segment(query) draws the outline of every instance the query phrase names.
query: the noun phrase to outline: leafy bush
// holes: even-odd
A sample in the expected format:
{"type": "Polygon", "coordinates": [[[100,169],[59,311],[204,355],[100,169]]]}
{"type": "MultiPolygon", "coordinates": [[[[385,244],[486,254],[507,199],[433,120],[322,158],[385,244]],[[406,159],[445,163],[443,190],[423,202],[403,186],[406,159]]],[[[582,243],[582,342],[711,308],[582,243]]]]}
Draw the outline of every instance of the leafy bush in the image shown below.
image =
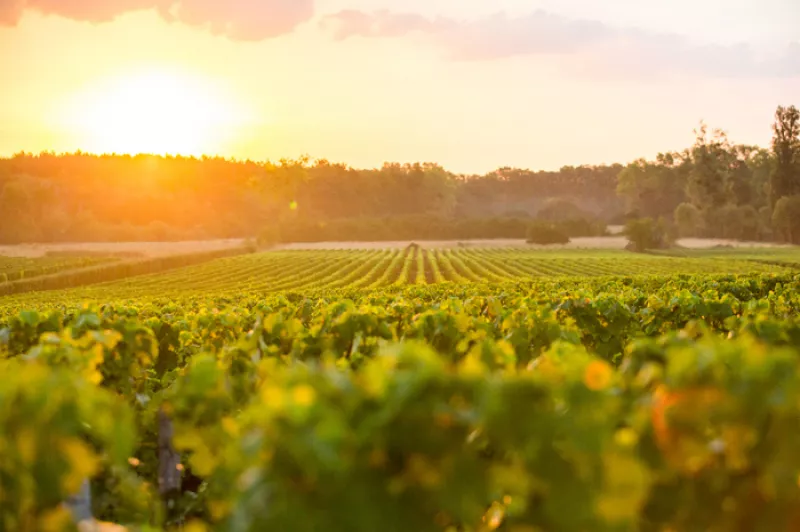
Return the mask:
{"type": "Polygon", "coordinates": [[[653,249],[663,249],[669,247],[671,241],[666,224],[662,219],[655,221],[651,218],[642,218],[628,221],[625,226],[624,234],[629,239],[632,251],[642,252],[653,249]]]}
{"type": "Polygon", "coordinates": [[[549,245],[554,244],[566,244],[570,242],[570,237],[562,230],[553,224],[541,222],[537,222],[530,225],[527,232],[527,242],[531,244],[549,245]]]}

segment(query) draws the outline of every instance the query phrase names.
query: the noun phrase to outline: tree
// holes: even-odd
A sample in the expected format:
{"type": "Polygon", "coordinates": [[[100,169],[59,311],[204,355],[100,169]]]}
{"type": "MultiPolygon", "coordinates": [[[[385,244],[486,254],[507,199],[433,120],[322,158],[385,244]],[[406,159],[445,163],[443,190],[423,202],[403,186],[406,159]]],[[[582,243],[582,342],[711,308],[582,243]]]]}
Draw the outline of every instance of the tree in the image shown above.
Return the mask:
{"type": "Polygon", "coordinates": [[[749,203],[755,196],[753,177],[753,171],[748,163],[752,148],[732,145],[724,132],[715,129],[709,137],[706,125],[702,124],[696,132],[696,141],[690,152],[692,164],[687,187],[687,196],[690,202],[702,212],[707,235],[717,237],[724,236],[726,229],[725,220],[719,215],[729,207],[749,203]]]}
{"type": "Polygon", "coordinates": [[[731,161],[730,152],[731,147],[725,133],[720,130],[714,130],[710,138],[705,124],[701,124],[700,128],[696,131],[696,141],[690,152],[692,163],[688,181],[687,194],[691,203],[703,211],[719,208],[725,205],[729,199],[727,183],[729,170],[731,161]]]}
{"type": "Polygon", "coordinates": [[[546,202],[538,211],[536,215],[538,219],[554,222],[582,218],[588,216],[582,209],[569,200],[558,198],[552,198],[546,202]]]}
{"type": "Polygon", "coordinates": [[[726,239],[741,240],[756,240],[760,233],[760,226],[758,213],[752,205],[739,206],[733,205],[728,205],[712,213],[718,221],[722,232],[718,235],[726,239]]]}
{"type": "Polygon", "coordinates": [[[773,239],[772,218],[772,209],[769,205],[765,205],[758,210],[759,234],[757,239],[764,241],[773,239]]]}
{"type": "Polygon", "coordinates": [[[779,106],[776,112],[773,128],[774,134],[772,144],[772,149],[775,163],[770,176],[770,196],[771,204],[775,209],[777,203],[782,197],[800,194],[800,112],[794,105],[787,108],[779,106]]]}
{"type": "Polygon", "coordinates": [[[756,195],[755,184],[753,180],[753,174],[752,170],[748,165],[745,159],[737,158],[732,163],[726,184],[728,197],[733,205],[745,205],[751,203],[754,199],[756,195]]]}
{"type": "Polygon", "coordinates": [[[670,215],[679,203],[684,202],[686,177],[688,166],[684,157],[679,154],[659,154],[655,162],[640,159],[626,166],[619,174],[617,180],[617,193],[625,199],[628,212],[638,211],[654,215],[670,215]]]}
{"type": "Polygon", "coordinates": [[[778,237],[787,242],[794,244],[800,244],[800,195],[785,196],[778,200],[773,211],[773,226],[778,237]]]}
{"type": "Polygon", "coordinates": [[[692,204],[688,203],[681,203],[675,210],[674,215],[674,219],[678,229],[679,235],[683,237],[698,237],[703,235],[704,231],[704,223],[703,216],[700,210],[692,204]]]}
{"type": "Polygon", "coordinates": [[[633,250],[638,252],[642,252],[653,249],[663,249],[668,247],[670,243],[670,239],[666,225],[663,219],[656,221],[651,218],[630,219],[626,224],[624,234],[628,239],[633,250]]]}
{"type": "Polygon", "coordinates": [[[0,191],[0,212],[2,216],[0,223],[0,243],[11,244],[39,242],[42,235],[36,219],[31,214],[35,207],[35,203],[30,190],[25,185],[24,180],[14,180],[5,184],[0,191]]]}
{"type": "Polygon", "coordinates": [[[742,240],[755,241],[759,240],[763,232],[758,211],[751,204],[737,207],[738,212],[737,217],[740,231],[738,239],[742,240]]]}
{"type": "Polygon", "coordinates": [[[769,208],[773,207],[770,201],[770,177],[774,165],[774,161],[770,150],[761,148],[754,148],[747,153],[747,165],[750,171],[750,185],[753,195],[747,199],[747,203],[752,205],[757,209],[767,206],[769,208]]]}

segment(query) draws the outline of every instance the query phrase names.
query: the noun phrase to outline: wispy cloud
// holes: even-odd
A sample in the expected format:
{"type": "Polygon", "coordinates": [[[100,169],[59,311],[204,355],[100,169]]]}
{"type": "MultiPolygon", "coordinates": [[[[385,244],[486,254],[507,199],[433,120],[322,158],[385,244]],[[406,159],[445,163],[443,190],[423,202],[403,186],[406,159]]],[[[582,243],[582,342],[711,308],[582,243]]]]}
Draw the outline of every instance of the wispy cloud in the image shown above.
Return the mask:
{"type": "Polygon", "coordinates": [[[235,40],[262,40],[288,33],[300,24],[309,20],[314,14],[313,0],[0,0],[0,24],[16,25],[26,10],[31,10],[46,14],[52,14],[71,19],[97,23],[110,21],[126,12],[155,9],[167,20],[205,28],[213,33],[224,35],[235,40]]]}
{"type": "Polygon", "coordinates": [[[429,19],[417,14],[380,11],[369,13],[347,10],[322,18],[322,25],[338,40],[354,37],[377,38],[399,37],[412,34],[425,36],[442,49],[449,59],[463,61],[484,61],[526,55],[564,56],[563,64],[570,66],[569,56],[585,67],[588,61],[587,72],[599,72],[606,69],[617,71],[626,70],[628,75],[651,75],[663,72],[693,72],[715,77],[800,77],[800,43],[790,43],[781,50],[760,52],[746,44],[728,46],[693,43],[678,35],[658,34],[627,28],[616,28],[597,21],[570,19],[540,10],[524,16],[514,17],[501,13],[470,21],[462,21],[444,17],[429,19]]]}

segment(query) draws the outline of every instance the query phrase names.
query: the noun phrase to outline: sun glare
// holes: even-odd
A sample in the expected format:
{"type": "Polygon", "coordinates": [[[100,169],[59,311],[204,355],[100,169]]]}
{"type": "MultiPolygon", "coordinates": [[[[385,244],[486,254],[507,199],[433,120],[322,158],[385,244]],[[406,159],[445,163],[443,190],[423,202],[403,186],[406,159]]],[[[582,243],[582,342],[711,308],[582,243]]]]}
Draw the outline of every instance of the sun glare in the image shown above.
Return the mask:
{"type": "Polygon", "coordinates": [[[242,115],[235,100],[209,80],[184,73],[151,70],[117,77],[99,83],[79,94],[66,106],[65,116],[68,128],[73,132],[82,150],[99,153],[142,153],[195,155],[220,153],[235,131],[242,115]]]}

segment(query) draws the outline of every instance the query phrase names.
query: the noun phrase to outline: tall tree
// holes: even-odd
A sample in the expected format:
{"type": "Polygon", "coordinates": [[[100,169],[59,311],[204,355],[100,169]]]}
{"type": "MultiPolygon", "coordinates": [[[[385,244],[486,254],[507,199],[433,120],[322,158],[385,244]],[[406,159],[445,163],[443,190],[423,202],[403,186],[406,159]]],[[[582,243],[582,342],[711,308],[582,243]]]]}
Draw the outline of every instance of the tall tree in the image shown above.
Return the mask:
{"type": "Polygon", "coordinates": [[[774,134],[772,144],[773,154],[775,161],[770,178],[770,184],[771,192],[770,197],[772,208],[783,197],[800,194],[800,112],[794,105],[787,107],[779,106],[776,112],[773,128],[774,134]]]}
{"type": "Polygon", "coordinates": [[[702,124],[696,132],[696,141],[690,151],[692,166],[688,180],[687,195],[692,203],[703,211],[709,211],[723,207],[729,201],[729,191],[728,182],[733,158],[732,149],[725,133],[720,130],[714,130],[709,138],[706,125],[702,124]]]}
{"type": "Polygon", "coordinates": [[[753,195],[747,203],[751,204],[757,208],[761,208],[765,207],[771,210],[770,197],[770,178],[774,162],[771,152],[767,149],[763,148],[752,148],[747,155],[747,164],[750,169],[751,175],[751,183],[753,195]]]}
{"type": "Polygon", "coordinates": [[[629,212],[635,212],[646,213],[652,216],[670,216],[673,211],[685,198],[684,191],[688,166],[683,155],[671,153],[659,154],[655,162],[651,162],[641,159],[629,164],[618,175],[617,193],[626,200],[626,207],[629,212]]]}

